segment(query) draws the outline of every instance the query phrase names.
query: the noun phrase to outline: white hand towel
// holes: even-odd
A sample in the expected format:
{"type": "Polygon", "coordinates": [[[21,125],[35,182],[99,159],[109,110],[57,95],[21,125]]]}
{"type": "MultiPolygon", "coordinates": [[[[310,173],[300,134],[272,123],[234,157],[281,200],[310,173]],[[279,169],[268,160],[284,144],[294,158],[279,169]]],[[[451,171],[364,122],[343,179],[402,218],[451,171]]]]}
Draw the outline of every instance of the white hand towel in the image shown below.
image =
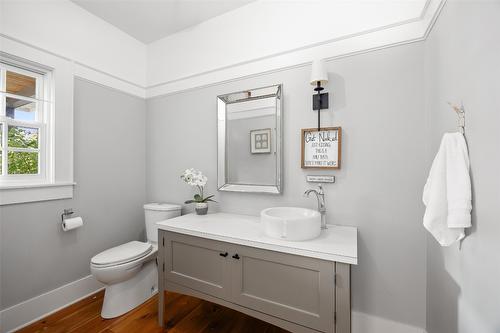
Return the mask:
{"type": "Polygon", "coordinates": [[[423,223],[425,227],[435,238],[441,246],[448,246],[461,239],[465,236],[464,229],[471,226],[471,212],[472,208],[471,195],[471,184],[469,170],[469,159],[466,142],[462,133],[446,133],[443,137],[439,150],[433,162],[430,173],[424,188],[423,197],[423,201],[426,207],[423,223]]]}

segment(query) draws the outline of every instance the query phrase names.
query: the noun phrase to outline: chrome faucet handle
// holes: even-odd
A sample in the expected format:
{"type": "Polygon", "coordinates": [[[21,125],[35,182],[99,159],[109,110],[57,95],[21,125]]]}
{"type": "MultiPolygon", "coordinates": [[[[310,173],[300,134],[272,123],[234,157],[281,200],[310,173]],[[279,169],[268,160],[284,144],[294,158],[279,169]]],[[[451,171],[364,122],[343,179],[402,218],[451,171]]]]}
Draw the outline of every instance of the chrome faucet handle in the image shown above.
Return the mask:
{"type": "Polygon", "coordinates": [[[313,189],[309,189],[305,191],[303,195],[306,197],[309,197],[310,193],[314,193],[317,194],[317,191],[313,189]]]}
{"type": "Polygon", "coordinates": [[[318,196],[324,195],[324,193],[323,189],[322,184],[319,184],[318,186],[318,190],[314,189],[309,189],[304,192],[304,196],[309,197],[310,193],[314,193],[317,197],[318,196]]]}

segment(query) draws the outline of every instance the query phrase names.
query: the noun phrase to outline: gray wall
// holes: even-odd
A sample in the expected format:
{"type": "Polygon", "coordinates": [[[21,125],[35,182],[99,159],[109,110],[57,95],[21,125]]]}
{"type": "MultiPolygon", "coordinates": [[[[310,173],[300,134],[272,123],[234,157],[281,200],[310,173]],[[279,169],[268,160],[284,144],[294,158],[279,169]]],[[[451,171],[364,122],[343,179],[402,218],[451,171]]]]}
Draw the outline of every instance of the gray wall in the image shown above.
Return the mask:
{"type": "Polygon", "coordinates": [[[473,226],[462,244],[461,250],[456,246],[442,249],[432,237],[428,236],[427,303],[427,328],[429,333],[467,333],[474,332],[489,333],[500,332],[500,266],[499,262],[500,246],[500,179],[498,175],[500,168],[500,2],[488,1],[448,1],[426,43],[426,87],[431,139],[429,157],[434,157],[442,135],[445,131],[456,130],[457,118],[447,105],[446,101],[463,102],[466,110],[466,135],[470,153],[473,188],[473,226]]]}
{"type": "Polygon", "coordinates": [[[316,113],[311,110],[312,88],[309,83],[310,67],[298,68],[147,100],[147,199],[180,203],[192,196],[192,190],[178,178],[185,168],[193,167],[202,170],[209,178],[208,193],[215,193],[219,204],[211,207],[222,211],[257,215],[262,208],[279,205],[294,205],[315,208],[316,200],[304,198],[302,194],[310,185],[305,182],[306,174],[334,174],[338,183],[326,186],[328,222],[359,227],[359,265],[353,268],[352,281],[354,310],[422,327],[426,324],[425,314],[426,292],[425,234],[421,222],[423,211],[421,196],[427,166],[426,162],[425,139],[422,134],[425,122],[423,85],[424,81],[423,43],[416,43],[328,62],[330,82],[326,88],[330,92],[332,108],[322,114],[323,126],[338,125],[343,126],[343,158],[341,170],[331,172],[305,171],[300,168],[300,129],[314,127],[316,123],[316,113]],[[216,96],[221,94],[283,82],[284,106],[284,194],[279,196],[217,192],[216,109],[216,96]]]}
{"type": "Polygon", "coordinates": [[[90,274],[89,261],[92,256],[105,249],[131,240],[143,238],[144,232],[144,220],[142,206],[145,200],[145,101],[101,86],[77,79],[75,83],[74,133],[75,175],[76,186],[73,199],[13,205],[1,207],[0,239],[1,283],[1,309],[8,307],[81,278],[90,274]],[[70,207],[85,219],[85,225],[80,229],[65,233],[60,229],[60,215],[64,208],[70,207]]]}

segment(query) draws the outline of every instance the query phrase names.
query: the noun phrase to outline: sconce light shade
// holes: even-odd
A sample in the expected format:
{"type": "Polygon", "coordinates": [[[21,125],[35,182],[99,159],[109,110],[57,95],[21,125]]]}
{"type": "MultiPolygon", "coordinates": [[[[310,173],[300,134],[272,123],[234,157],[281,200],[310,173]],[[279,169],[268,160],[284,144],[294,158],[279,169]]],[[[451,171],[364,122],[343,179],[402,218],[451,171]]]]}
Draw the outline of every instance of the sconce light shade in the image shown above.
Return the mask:
{"type": "Polygon", "coordinates": [[[311,85],[316,86],[318,81],[319,81],[321,85],[325,85],[328,81],[328,74],[326,70],[326,66],[325,61],[324,59],[317,59],[319,60],[314,60],[312,63],[312,68],[310,82],[311,85]]]}

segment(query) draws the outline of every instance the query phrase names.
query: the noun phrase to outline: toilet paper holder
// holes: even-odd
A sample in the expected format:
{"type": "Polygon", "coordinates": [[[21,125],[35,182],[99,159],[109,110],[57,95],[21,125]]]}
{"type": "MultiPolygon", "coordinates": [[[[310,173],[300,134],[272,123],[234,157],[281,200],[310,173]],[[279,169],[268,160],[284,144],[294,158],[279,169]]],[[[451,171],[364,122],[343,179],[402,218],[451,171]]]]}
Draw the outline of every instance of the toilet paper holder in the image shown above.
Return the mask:
{"type": "Polygon", "coordinates": [[[61,215],[61,223],[64,223],[65,218],[70,217],[73,213],[74,215],[74,212],[72,208],[68,208],[70,209],[64,209],[63,213],[61,215]]]}

